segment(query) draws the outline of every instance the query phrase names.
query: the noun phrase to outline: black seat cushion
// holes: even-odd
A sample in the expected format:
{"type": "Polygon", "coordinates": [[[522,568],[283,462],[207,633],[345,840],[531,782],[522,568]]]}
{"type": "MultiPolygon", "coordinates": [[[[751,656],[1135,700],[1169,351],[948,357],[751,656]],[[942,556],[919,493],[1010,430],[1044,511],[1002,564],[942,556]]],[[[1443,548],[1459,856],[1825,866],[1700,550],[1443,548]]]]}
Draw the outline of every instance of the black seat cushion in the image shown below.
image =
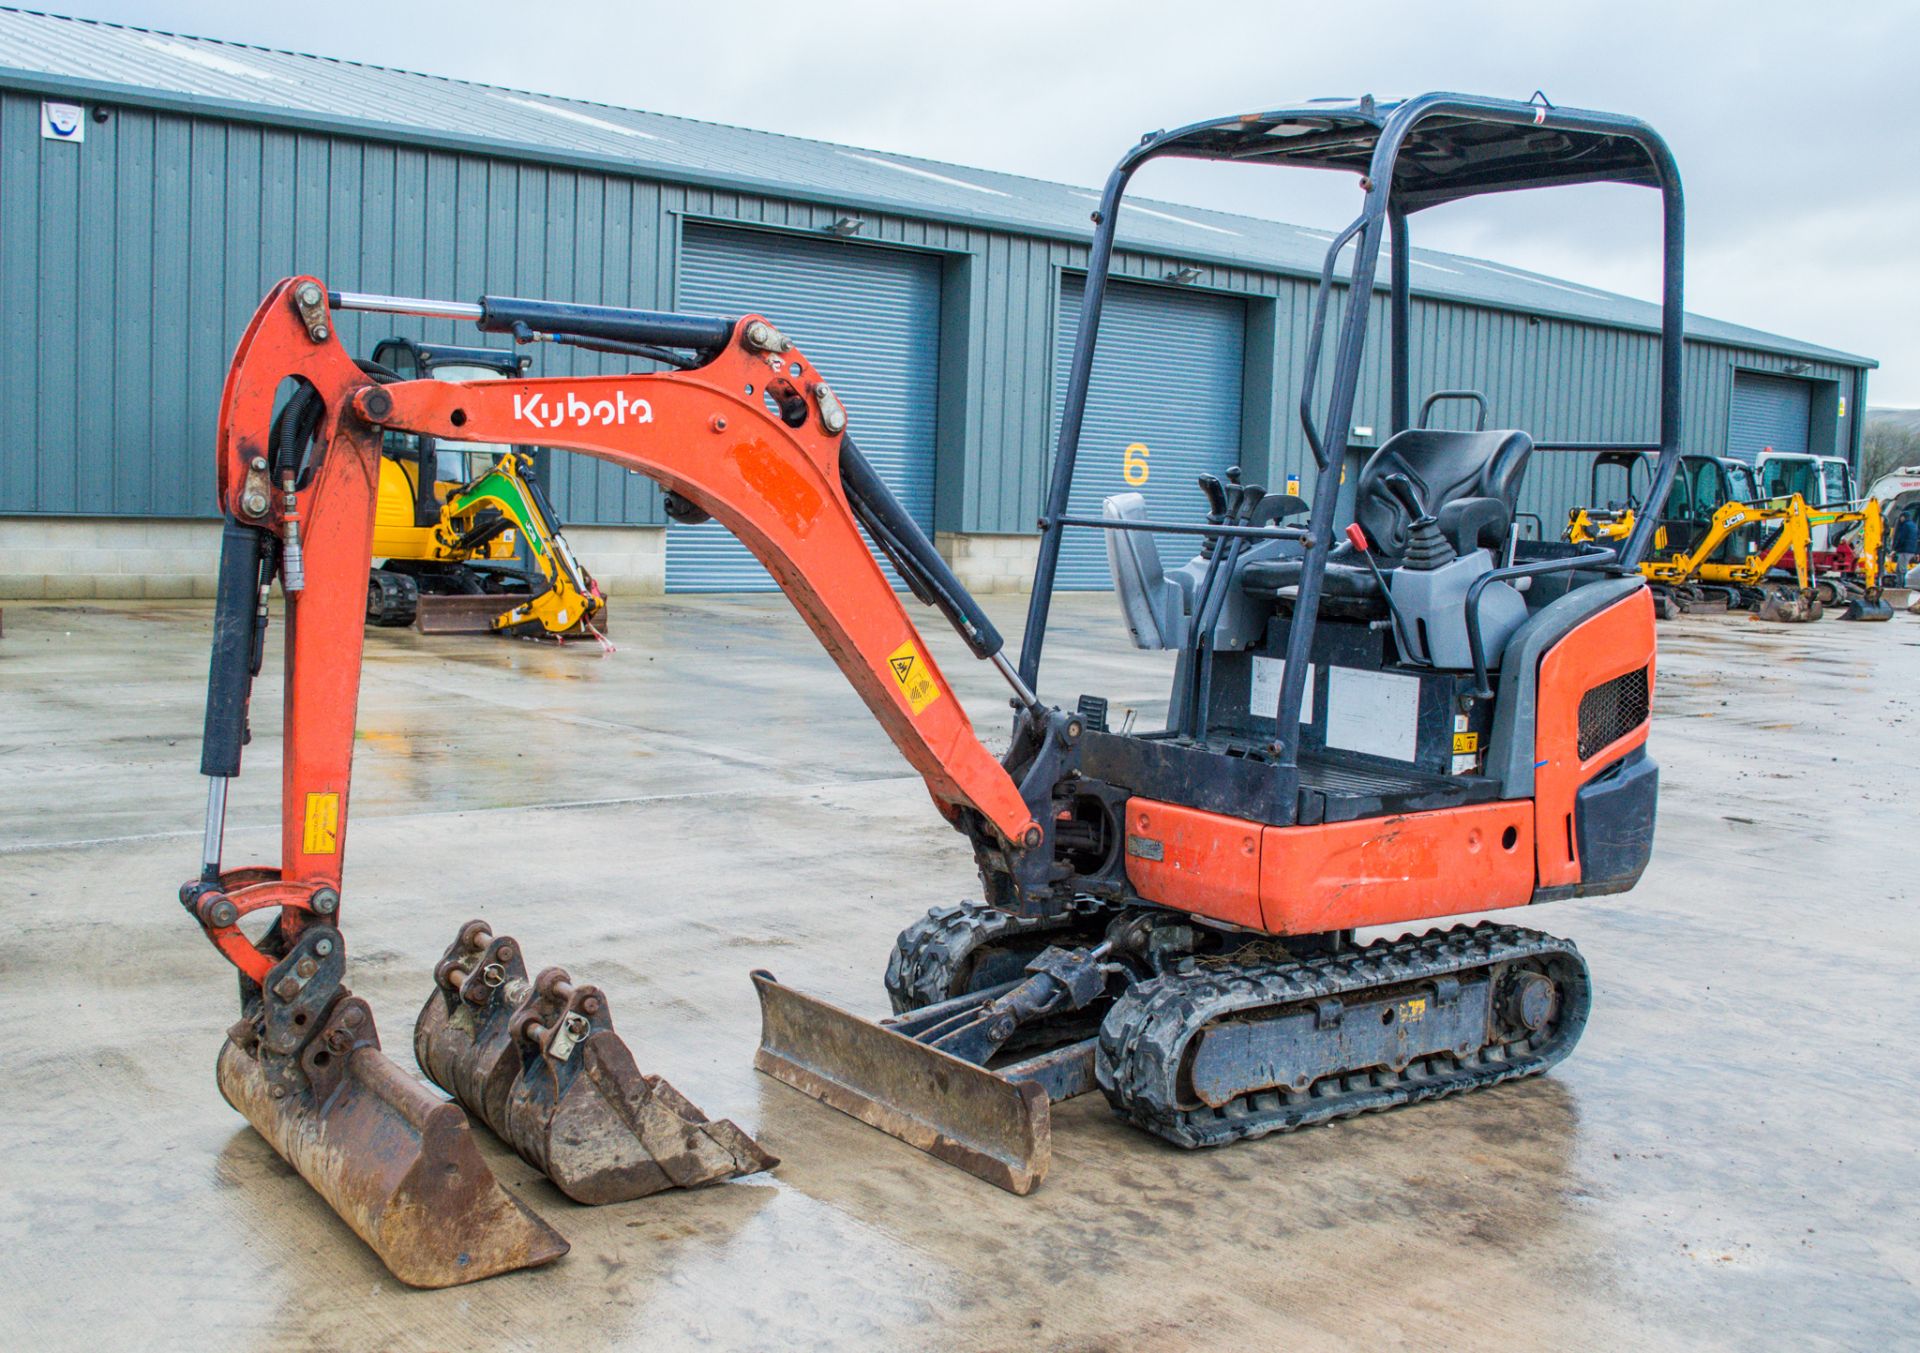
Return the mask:
{"type": "MultiPolygon", "coordinates": [[[[1386,599],[1378,578],[1350,547],[1342,546],[1329,555],[1322,581],[1322,609],[1326,614],[1358,619],[1384,618],[1388,613],[1386,599]]],[[[1290,604],[1300,581],[1304,561],[1296,558],[1260,561],[1248,565],[1241,573],[1242,586],[1249,595],[1275,599],[1290,604]]]]}
{"type": "MultiPolygon", "coordinates": [[[[1473,432],[1416,428],[1396,434],[1374,452],[1363,467],[1356,486],[1356,517],[1383,566],[1397,563],[1405,554],[1411,517],[1405,505],[1385,485],[1390,475],[1403,475],[1413,482],[1429,512],[1444,519],[1447,505],[1466,499],[1492,499],[1504,506],[1508,520],[1516,509],[1519,485],[1534,445],[1527,433],[1511,430],[1473,432]]],[[[1475,537],[1504,535],[1504,526],[1478,520],[1460,525],[1470,527],[1475,537]]]]}

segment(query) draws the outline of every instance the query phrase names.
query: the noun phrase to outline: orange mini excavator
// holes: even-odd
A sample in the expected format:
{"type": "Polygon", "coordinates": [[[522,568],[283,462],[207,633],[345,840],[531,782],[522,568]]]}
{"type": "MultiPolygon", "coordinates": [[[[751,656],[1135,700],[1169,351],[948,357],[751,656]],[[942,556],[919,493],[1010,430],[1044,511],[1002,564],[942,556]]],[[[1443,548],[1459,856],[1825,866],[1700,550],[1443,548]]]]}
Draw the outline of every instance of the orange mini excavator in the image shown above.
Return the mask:
{"type": "MultiPolygon", "coordinates": [[[[1501,919],[1407,934],[1408,923],[1630,889],[1649,861],[1658,786],[1646,745],[1656,652],[1653,610],[1640,571],[1653,517],[1616,551],[1519,539],[1515,497],[1534,453],[1595,445],[1538,443],[1522,430],[1444,431],[1413,425],[1409,215],[1484,192],[1608,181],[1656,188],[1665,206],[1658,443],[1649,501],[1665,500],[1681,447],[1682,191],[1666,144],[1636,119],[1550,106],[1436,93],[1400,103],[1321,101],[1149,135],[1119,162],[1100,204],[1020,662],[859,451],[825,376],[765,317],[714,318],[494,297],[470,305],[341,293],[303,276],[274,287],[240,341],[223,395],[218,456],[225,533],[203,769],[212,779],[203,866],[182,901],[242,975],[242,1014],[219,1058],[222,1090],[409,1283],[445,1284],[554,1258],[565,1243],[500,1190],[473,1147],[463,1115],[384,1058],[367,1007],[344,987],[342,868],[372,523],[383,431],[570,448],[651,476],[681,517],[712,516],[763,562],[974,852],[983,900],[934,910],[902,932],[885,975],[894,1017],[869,1022],[755,973],[764,1021],[758,1065],[773,1076],[1018,1194],[1037,1186],[1050,1159],[1050,1101],[1098,1088],[1122,1117],[1183,1147],[1226,1143],[1538,1074],[1568,1054],[1589,1015],[1589,973],[1573,945],[1501,919]],[[1165,156],[1344,170],[1360,176],[1361,213],[1328,247],[1299,365],[1312,500],[1208,478],[1206,521],[1149,520],[1139,496],[1118,492],[1096,517],[1067,508],[1122,197],[1137,168],[1165,156]],[[1097,692],[1059,709],[1034,694],[1061,539],[1066,530],[1101,530],[1133,643],[1178,653],[1165,728],[1111,727],[1097,692]],[[338,344],[331,313],[345,308],[469,320],[482,331],[627,353],[672,369],[601,377],[381,383],[338,344]],[[281,844],[277,866],[228,869],[220,856],[226,784],[237,773],[271,581],[287,596],[281,844]],[[868,544],[1008,682],[1016,712],[1006,754],[987,751],[868,544]],[[1373,307],[1332,302],[1372,294],[1388,242],[1392,437],[1368,454],[1347,443],[1373,307]],[[1197,543],[1185,564],[1163,565],[1156,541],[1197,543]]],[[[596,1202],[765,1167],[770,1157],[635,1068],[608,1023],[604,995],[552,969],[529,980],[516,945],[475,922],[449,948],[415,1032],[423,1068],[576,1198],[596,1202]]]]}

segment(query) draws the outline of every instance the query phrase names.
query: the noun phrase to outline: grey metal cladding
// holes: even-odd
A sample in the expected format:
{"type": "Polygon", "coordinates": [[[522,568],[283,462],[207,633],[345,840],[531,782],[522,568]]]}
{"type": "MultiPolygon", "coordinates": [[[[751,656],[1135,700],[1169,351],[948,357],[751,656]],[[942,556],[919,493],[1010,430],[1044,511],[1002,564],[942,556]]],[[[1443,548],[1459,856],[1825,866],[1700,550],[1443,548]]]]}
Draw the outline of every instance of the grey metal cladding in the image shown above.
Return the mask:
{"type": "MultiPolygon", "coordinates": [[[[673,305],[681,223],[705,219],[822,236],[841,214],[863,218],[862,241],[936,252],[943,262],[937,523],[941,531],[1031,532],[1052,450],[1053,357],[1061,275],[1084,267],[1094,195],[1085,189],[930,161],[292,53],[0,8],[0,316],[34,341],[0,348],[0,512],[199,516],[210,514],[214,406],[228,352],[267,284],[294,271],[315,271],[335,286],[471,299],[486,290],[643,306],[673,305]],[[51,94],[107,109],[80,147],[40,141],[37,102],[51,94]]],[[[1652,305],[1492,263],[1416,249],[1416,384],[1486,383],[1499,422],[1521,423],[1548,440],[1647,436],[1652,422],[1652,305]]],[[[1250,357],[1272,358],[1271,380],[1249,370],[1244,461],[1274,481],[1305,458],[1296,417],[1299,338],[1326,232],[1144,199],[1127,210],[1115,275],[1150,282],[1197,265],[1193,289],[1247,297],[1250,357]]],[[[1802,362],[1860,409],[1868,360],[1690,316],[1687,377],[1689,450],[1724,446],[1733,367],[1780,372],[1802,362]]],[[[563,515],[578,522],[661,522],[658,493],[649,482],[582,457],[561,456],[550,473],[563,515]]],[[[1585,489],[1584,458],[1536,456],[1526,502],[1550,520],[1585,489]]],[[[347,317],[342,337],[359,352],[389,331],[448,341],[447,323],[347,317]]],[[[1386,424],[1384,360],[1370,352],[1356,421],[1386,424]]],[[[538,374],[576,374],[615,369],[605,357],[541,348],[538,374]]]]}

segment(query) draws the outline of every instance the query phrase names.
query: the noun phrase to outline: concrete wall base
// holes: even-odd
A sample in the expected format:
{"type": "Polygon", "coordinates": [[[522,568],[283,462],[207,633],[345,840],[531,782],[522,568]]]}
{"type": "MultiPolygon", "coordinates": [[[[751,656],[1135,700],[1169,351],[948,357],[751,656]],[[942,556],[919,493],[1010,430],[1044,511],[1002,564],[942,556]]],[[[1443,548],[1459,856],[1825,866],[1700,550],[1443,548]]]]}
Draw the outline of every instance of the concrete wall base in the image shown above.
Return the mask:
{"type": "MultiPolygon", "coordinates": [[[[52,518],[0,518],[0,599],[81,599],[210,598],[214,593],[220,534],[218,522],[164,519],[52,518]]],[[[666,527],[575,524],[566,529],[566,538],[580,561],[612,599],[662,595],[666,587],[666,527]]],[[[935,543],[968,590],[983,594],[1022,592],[1031,590],[1036,536],[939,533],[935,543]]]]}
{"type": "Polygon", "coordinates": [[[215,591],[221,529],[217,522],[164,519],[87,518],[0,518],[0,599],[132,599],[212,597],[215,591]]]}
{"type": "Polygon", "coordinates": [[[565,528],[565,538],[581,565],[592,575],[610,599],[661,595],[665,592],[666,527],[573,524],[565,528]]]}
{"type": "Polygon", "coordinates": [[[976,594],[1017,593],[1031,591],[1038,537],[1031,534],[970,534],[941,532],[936,535],[937,548],[965,587],[976,594]]]}

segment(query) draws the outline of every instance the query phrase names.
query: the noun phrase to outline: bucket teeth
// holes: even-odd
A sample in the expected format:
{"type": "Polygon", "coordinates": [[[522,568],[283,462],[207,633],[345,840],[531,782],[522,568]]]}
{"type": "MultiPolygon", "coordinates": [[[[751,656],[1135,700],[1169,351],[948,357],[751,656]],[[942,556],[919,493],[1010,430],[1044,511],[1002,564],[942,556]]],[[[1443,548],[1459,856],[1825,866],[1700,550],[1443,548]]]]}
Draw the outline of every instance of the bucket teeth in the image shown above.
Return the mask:
{"type": "Polygon", "coordinates": [[[575,985],[564,970],[550,967],[530,981],[519,946],[511,937],[494,937],[483,921],[467,923],[435,970],[435,987],[415,1023],[415,1053],[423,1071],[571,1198],[589,1204],[625,1201],[676,1187],[692,1187],[773,1168],[778,1160],[729,1120],[711,1120],[664,1079],[641,1073],[625,1043],[612,1028],[606,996],[596,987],[575,985]]]}
{"type": "Polygon", "coordinates": [[[217,1079],[224,1097],[314,1187],[403,1283],[420,1288],[447,1287],[554,1261],[569,1250],[564,1238],[502,1188],[480,1155],[465,1114],[407,1074],[383,1054],[369,1007],[338,984],[343,959],[338,931],[310,925],[271,973],[257,1000],[232,1031],[217,1060],[217,1079]]]}

